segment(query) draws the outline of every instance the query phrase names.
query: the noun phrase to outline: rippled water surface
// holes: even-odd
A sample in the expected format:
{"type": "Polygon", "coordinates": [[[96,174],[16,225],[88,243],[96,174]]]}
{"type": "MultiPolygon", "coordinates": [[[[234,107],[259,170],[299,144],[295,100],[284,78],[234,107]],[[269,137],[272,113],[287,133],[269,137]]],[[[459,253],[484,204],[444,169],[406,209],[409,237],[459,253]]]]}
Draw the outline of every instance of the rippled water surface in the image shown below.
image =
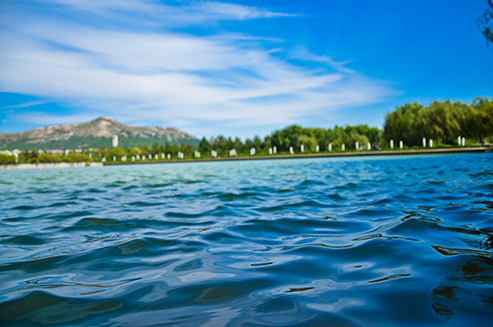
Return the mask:
{"type": "Polygon", "coordinates": [[[453,325],[490,325],[493,317],[493,154],[452,155],[338,159],[310,159],[140,165],[95,168],[0,172],[0,325],[169,326],[202,326],[453,325]]]}

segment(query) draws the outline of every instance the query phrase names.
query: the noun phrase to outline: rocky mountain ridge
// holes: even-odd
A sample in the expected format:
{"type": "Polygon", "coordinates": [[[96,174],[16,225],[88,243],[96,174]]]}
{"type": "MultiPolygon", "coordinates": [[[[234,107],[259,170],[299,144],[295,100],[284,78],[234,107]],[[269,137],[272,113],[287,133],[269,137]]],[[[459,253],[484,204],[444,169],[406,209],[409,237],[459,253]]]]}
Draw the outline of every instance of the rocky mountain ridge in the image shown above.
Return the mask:
{"type": "Polygon", "coordinates": [[[38,127],[32,130],[13,134],[0,133],[0,147],[9,149],[18,148],[22,150],[37,148],[38,149],[57,149],[80,148],[98,148],[102,146],[108,147],[112,146],[111,139],[113,135],[118,135],[120,147],[131,147],[147,145],[151,145],[156,142],[160,144],[168,143],[172,144],[191,143],[194,145],[199,142],[194,136],[174,128],[167,128],[154,126],[148,127],[138,127],[131,125],[121,124],[113,119],[106,117],[101,117],[86,123],[74,124],[54,125],[43,127],[38,127]]]}

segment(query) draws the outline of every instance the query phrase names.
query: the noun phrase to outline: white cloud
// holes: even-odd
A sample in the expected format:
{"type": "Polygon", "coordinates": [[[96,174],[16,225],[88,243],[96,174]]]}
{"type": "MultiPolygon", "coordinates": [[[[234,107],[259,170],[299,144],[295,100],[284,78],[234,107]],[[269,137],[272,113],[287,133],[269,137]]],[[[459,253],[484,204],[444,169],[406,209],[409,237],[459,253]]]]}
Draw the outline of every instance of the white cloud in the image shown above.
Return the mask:
{"type": "Polygon", "coordinates": [[[14,109],[25,108],[40,105],[45,104],[48,102],[41,100],[33,100],[35,101],[30,101],[26,102],[16,105],[11,105],[0,107],[3,109],[14,109]]]}
{"type": "Polygon", "coordinates": [[[252,19],[280,17],[290,17],[296,15],[274,12],[259,8],[227,3],[210,1],[203,1],[189,2],[188,4],[172,5],[163,4],[158,1],[120,0],[116,1],[84,0],[51,0],[50,3],[66,6],[71,8],[89,13],[108,17],[117,14],[131,13],[133,15],[146,15],[148,19],[159,19],[160,24],[166,24],[166,21],[175,24],[194,24],[201,23],[205,21],[222,20],[240,20],[240,21],[252,19]]]}
{"type": "Polygon", "coordinates": [[[14,113],[9,116],[10,119],[21,120],[26,123],[30,124],[34,124],[38,126],[44,126],[66,124],[70,124],[74,123],[87,122],[97,118],[92,115],[85,114],[65,115],[55,115],[43,113],[30,113],[29,115],[14,113]]]}
{"type": "MultiPolygon", "coordinates": [[[[292,56],[331,67],[331,71],[292,65],[275,54],[284,51],[277,43],[274,50],[265,48],[256,38],[245,35],[223,33],[211,36],[198,36],[168,31],[148,30],[129,31],[125,28],[96,28],[87,24],[69,23],[55,19],[40,19],[28,24],[20,24],[8,29],[3,28],[0,38],[0,91],[34,96],[85,111],[77,118],[105,115],[111,116],[122,121],[147,121],[153,124],[166,124],[184,128],[180,123],[189,122],[188,129],[204,129],[194,124],[210,123],[228,125],[266,125],[294,123],[306,116],[342,107],[375,103],[392,91],[384,85],[367,79],[328,57],[315,56],[305,49],[294,51],[292,56]]],[[[61,4],[98,14],[108,11],[118,16],[118,10],[151,13],[164,13],[178,17],[189,11],[195,20],[231,18],[239,20],[276,17],[284,14],[243,6],[213,2],[199,2],[193,5],[173,8],[153,2],[130,1],[114,2],[58,0],[61,4]]],[[[49,114],[39,116],[56,120],[49,114]]],[[[66,122],[74,120],[65,117],[66,122]]]]}

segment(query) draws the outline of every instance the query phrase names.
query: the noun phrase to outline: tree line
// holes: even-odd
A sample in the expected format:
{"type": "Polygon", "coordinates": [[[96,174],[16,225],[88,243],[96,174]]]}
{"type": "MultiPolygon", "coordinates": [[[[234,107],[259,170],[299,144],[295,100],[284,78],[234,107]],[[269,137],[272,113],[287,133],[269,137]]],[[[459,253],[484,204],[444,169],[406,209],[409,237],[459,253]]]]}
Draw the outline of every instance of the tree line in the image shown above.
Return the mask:
{"type": "MultiPolygon", "coordinates": [[[[302,145],[305,152],[327,152],[330,146],[331,151],[356,150],[356,144],[365,149],[369,143],[373,149],[388,148],[391,139],[397,144],[401,140],[406,147],[418,147],[422,145],[422,139],[433,139],[437,146],[449,146],[456,145],[458,136],[468,138],[468,145],[479,142],[493,141],[493,101],[485,97],[474,99],[469,105],[458,101],[433,101],[428,107],[418,103],[404,104],[386,115],[383,130],[365,125],[349,126],[329,128],[312,128],[293,125],[274,131],[262,139],[258,136],[243,141],[239,138],[220,136],[202,139],[196,148],[190,144],[161,144],[155,143],[151,146],[121,148],[117,147],[109,148],[102,147],[96,150],[87,149],[80,153],[71,152],[54,154],[33,150],[22,152],[17,160],[18,163],[38,163],[110,161],[120,161],[124,158],[142,160],[149,160],[175,158],[181,153],[183,157],[194,157],[196,150],[203,157],[212,157],[212,150],[219,156],[229,156],[231,150],[235,149],[236,155],[250,155],[251,148],[255,148],[255,155],[270,154],[274,148],[278,154],[289,153],[291,148],[299,154],[302,145]]],[[[16,163],[16,159],[12,156],[0,154],[0,164],[16,163]]]]}
{"type": "Polygon", "coordinates": [[[258,136],[251,138],[247,138],[244,143],[239,137],[234,138],[221,136],[214,137],[209,140],[203,137],[198,146],[198,151],[207,153],[212,150],[216,151],[219,155],[227,155],[231,149],[235,149],[238,154],[249,154],[252,147],[256,149],[256,154],[268,154],[270,149],[276,148],[277,153],[288,153],[292,146],[295,152],[300,152],[302,144],[305,152],[315,152],[318,144],[319,151],[327,151],[330,143],[334,150],[339,150],[344,143],[346,149],[355,149],[356,142],[362,145],[366,145],[368,143],[377,144],[381,141],[382,131],[375,127],[368,127],[367,125],[349,126],[341,127],[337,126],[332,129],[314,128],[304,127],[297,125],[292,125],[279,130],[276,130],[262,139],[258,136]]]}
{"type": "Polygon", "coordinates": [[[390,140],[401,140],[409,147],[421,145],[422,138],[437,140],[440,144],[451,145],[456,144],[458,136],[469,138],[482,143],[493,135],[493,102],[486,98],[475,98],[471,104],[465,104],[459,101],[453,102],[449,100],[443,101],[433,101],[430,105],[426,107],[421,104],[417,103],[406,104],[397,108],[396,110],[386,115],[384,124],[383,137],[386,142],[390,140]]]}

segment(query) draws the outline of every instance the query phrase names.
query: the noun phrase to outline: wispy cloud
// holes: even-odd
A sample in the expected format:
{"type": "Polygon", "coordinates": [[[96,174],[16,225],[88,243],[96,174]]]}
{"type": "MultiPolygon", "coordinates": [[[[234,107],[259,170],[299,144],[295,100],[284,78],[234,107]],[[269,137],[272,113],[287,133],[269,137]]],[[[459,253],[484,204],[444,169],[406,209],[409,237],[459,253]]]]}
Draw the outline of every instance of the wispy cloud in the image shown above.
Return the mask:
{"type": "MultiPolygon", "coordinates": [[[[191,130],[202,130],[204,124],[211,123],[227,126],[236,125],[265,125],[294,123],[307,116],[346,106],[374,103],[392,91],[386,85],[367,79],[328,57],[314,55],[305,49],[286,50],[282,48],[282,42],[259,40],[246,34],[219,33],[206,36],[194,35],[193,31],[181,32],[151,28],[132,30],[125,28],[103,28],[89,24],[44,17],[26,24],[19,24],[12,28],[3,28],[0,38],[0,90],[35,96],[85,111],[80,117],[108,115],[123,121],[147,121],[157,124],[173,125],[191,130]],[[316,68],[305,65],[295,65],[277,55],[278,52],[317,64],[316,68]],[[178,125],[184,121],[189,122],[188,126],[178,125]]],[[[59,0],[50,2],[75,10],[81,10],[93,14],[110,13],[115,17],[123,12],[132,11],[155,15],[166,15],[178,20],[186,16],[196,21],[233,19],[241,20],[290,16],[256,8],[217,2],[199,2],[189,5],[172,7],[151,1],[93,1],[59,0]]],[[[42,117],[54,118],[48,114],[42,117]]]]}
{"type": "Polygon", "coordinates": [[[164,4],[158,1],[125,0],[117,1],[81,0],[51,0],[49,2],[74,9],[80,11],[106,17],[113,17],[124,14],[141,15],[146,15],[148,19],[157,19],[160,24],[166,25],[170,23],[182,25],[185,24],[197,24],[205,21],[224,20],[237,20],[241,21],[246,20],[263,18],[286,17],[291,17],[296,15],[270,11],[260,8],[220,2],[208,1],[194,1],[184,4],[180,2],[175,2],[175,5],[164,4]]]}
{"type": "Polygon", "coordinates": [[[35,124],[38,126],[59,125],[62,124],[69,124],[92,121],[95,117],[93,115],[87,114],[63,115],[57,115],[44,113],[30,113],[29,115],[18,113],[14,113],[9,116],[10,119],[21,120],[25,123],[31,124],[35,124]]]}
{"type": "Polygon", "coordinates": [[[11,105],[0,107],[3,109],[17,109],[30,107],[40,105],[48,103],[46,102],[48,101],[38,100],[33,100],[35,101],[30,101],[26,102],[16,105],[11,105]]]}

